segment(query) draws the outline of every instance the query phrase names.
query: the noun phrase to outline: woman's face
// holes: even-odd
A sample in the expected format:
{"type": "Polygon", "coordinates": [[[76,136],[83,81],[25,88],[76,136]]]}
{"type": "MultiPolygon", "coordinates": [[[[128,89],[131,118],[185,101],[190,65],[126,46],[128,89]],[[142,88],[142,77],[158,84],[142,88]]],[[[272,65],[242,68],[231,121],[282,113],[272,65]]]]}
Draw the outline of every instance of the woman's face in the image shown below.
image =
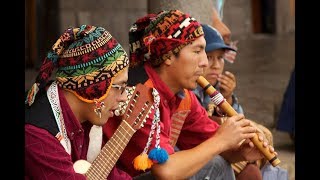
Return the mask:
{"type": "Polygon", "coordinates": [[[208,62],[208,66],[204,69],[204,77],[214,86],[217,82],[218,75],[222,74],[224,67],[224,56],[225,50],[223,49],[216,49],[218,50],[211,51],[207,53],[208,62]]]}

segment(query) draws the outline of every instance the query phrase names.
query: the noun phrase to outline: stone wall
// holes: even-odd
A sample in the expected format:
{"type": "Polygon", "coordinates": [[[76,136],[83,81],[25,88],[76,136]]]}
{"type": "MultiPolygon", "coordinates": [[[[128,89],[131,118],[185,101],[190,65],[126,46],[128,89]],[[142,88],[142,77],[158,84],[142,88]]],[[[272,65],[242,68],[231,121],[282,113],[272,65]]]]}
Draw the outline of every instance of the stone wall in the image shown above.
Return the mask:
{"type": "Polygon", "coordinates": [[[84,0],[59,0],[60,22],[60,32],[62,33],[65,28],[69,26],[78,26],[81,24],[90,24],[104,27],[122,44],[124,48],[128,51],[128,34],[129,28],[134,21],[138,18],[145,15],[147,12],[147,0],[94,0],[90,1],[84,0]]]}
{"type": "Polygon", "coordinates": [[[230,0],[226,0],[224,5],[223,16],[223,21],[229,28],[232,32],[232,36],[238,36],[236,37],[242,36],[246,36],[252,33],[251,10],[251,8],[250,1],[246,0],[238,0],[234,1],[230,0]]]}
{"type": "MultiPolygon", "coordinates": [[[[126,50],[128,49],[128,31],[131,24],[138,18],[145,15],[148,12],[153,12],[155,13],[163,9],[179,9],[190,14],[203,23],[211,23],[211,18],[213,5],[216,0],[201,0],[197,1],[191,0],[133,0],[94,0],[90,1],[84,0],[59,0],[57,12],[50,12],[50,14],[54,14],[58,16],[59,27],[60,35],[67,26],[78,26],[81,24],[92,24],[104,27],[114,35],[119,42],[123,45],[126,50]]],[[[245,37],[252,34],[252,18],[251,1],[245,0],[239,0],[235,1],[229,0],[225,0],[223,12],[223,20],[228,27],[232,30],[233,36],[241,37],[245,37]]],[[[276,29],[277,33],[285,33],[294,31],[294,13],[293,16],[288,1],[276,1],[276,29]]]]}
{"type": "MultiPolygon", "coordinates": [[[[163,9],[179,9],[191,15],[201,22],[211,24],[212,9],[216,0],[122,0],[94,0],[90,1],[84,0],[59,0],[55,1],[33,0],[28,0],[25,4],[32,3],[37,4],[38,8],[37,16],[33,23],[37,24],[32,31],[30,27],[26,28],[26,63],[32,64],[37,68],[48,50],[52,45],[60,34],[69,26],[78,26],[82,24],[90,24],[104,27],[123,45],[124,49],[128,51],[128,30],[137,18],[144,16],[147,12],[151,12],[155,13],[163,9]],[[31,41],[30,32],[34,32],[38,39],[31,41]]],[[[232,36],[234,40],[244,40],[249,36],[254,36],[252,26],[252,2],[257,2],[263,0],[238,0],[234,1],[230,0],[225,0],[223,11],[223,21],[229,27],[232,32],[232,36]]],[[[295,27],[294,0],[285,1],[269,0],[265,1],[276,1],[275,11],[276,33],[278,35],[295,32],[295,27]]],[[[32,11],[29,6],[26,6],[27,10],[32,11]]],[[[26,24],[32,24],[30,21],[26,24]]]]}
{"type": "Polygon", "coordinates": [[[211,19],[212,15],[213,1],[211,0],[201,0],[197,1],[193,0],[159,0],[155,1],[149,0],[149,12],[158,12],[161,10],[165,10],[178,9],[185,13],[189,14],[200,22],[208,24],[212,24],[212,20],[211,19]]]}
{"type": "MultiPolygon", "coordinates": [[[[70,25],[87,24],[96,24],[107,28],[113,35],[119,39],[120,43],[127,44],[127,35],[128,29],[135,19],[144,15],[148,12],[157,12],[163,9],[179,9],[190,14],[198,20],[204,23],[211,23],[211,13],[215,0],[201,0],[197,1],[191,0],[134,0],[95,0],[91,1],[81,0],[67,0],[69,1],[59,0],[59,11],[60,29],[61,31],[66,27],[70,25]]],[[[223,20],[230,28],[235,36],[246,36],[252,34],[252,12],[251,1],[245,0],[239,0],[235,1],[229,0],[225,0],[223,14],[223,20]]],[[[290,13],[291,7],[289,1],[276,1],[275,9],[276,17],[276,33],[280,33],[280,34],[294,31],[294,14],[290,13]]]]}

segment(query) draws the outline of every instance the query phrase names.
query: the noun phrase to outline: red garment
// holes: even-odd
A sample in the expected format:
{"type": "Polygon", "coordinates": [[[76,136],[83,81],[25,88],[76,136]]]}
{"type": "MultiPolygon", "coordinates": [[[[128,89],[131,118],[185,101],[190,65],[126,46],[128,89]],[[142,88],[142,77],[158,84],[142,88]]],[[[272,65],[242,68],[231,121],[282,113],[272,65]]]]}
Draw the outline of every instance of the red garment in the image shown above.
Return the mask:
{"type": "Polygon", "coordinates": [[[247,164],[244,168],[240,173],[236,175],[236,179],[239,180],[263,180],[263,178],[259,167],[255,164],[247,164]]]}
{"type": "MultiPolygon", "coordinates": [[[[189,114],[186,118],[176,145],[182,150],[193,148],[210,137],[213,136],[219,126],[216,122],[208,118],[206,110],[200,105],[195,95],[189,90],[191,99],[191,110],[189,114]]],[[[171,118],[172,115],[178,107],[181,100],[181,93],[173,94],[167,85],[163,82],[152,68],[145,64],[146,71],[154,86],[160,94],[160,117],[161,121],[160,124],[161,128],[160,139],[160,147],[166,149],[169,155],[174,153],[174,148],[170,144],[169,139],[171,128],[172,119],[171,118]]],[[[143,127],[138,130],[132,137],[127,146],[120,157],[118,162],[119,166],[118,167],[129,173],[133,177],[143,173],[143,171],[138,171],[134,169],[132,162],[135,157],[142,153],[147,141],[151,127],[153,115],[152,114],[143,127]]],[[[110,138],[120,123],[120,120],[115,118],[109,119],[106,125],[103,129],[105,134],[110,138]]],[[[155,140],[154,138],[149,149],[150,151],[155,145],[155,140]]]]}
{"type": "MultiPolygon", "coordinates": [[[[64,96],[59,89],[59,97],[65,123],[67,134],[71,142],[72,151],[70,156],[56,138],[46,130],[29,124],[25,124],[25,179],[41,179],[54,180],[61,179],[65,180],[70,179],[75,179],[77,180],[86,179],[84,175],[75,173],[73,166],[74,162],[80,159],[86,160],[86,155],[88,150],[89,140],[89,132],[92,125],[88,122],[81,124],[77,121],[64,96]]],[[[129,175],[114,167],[107,179],[132,179],[129,175]]]]}

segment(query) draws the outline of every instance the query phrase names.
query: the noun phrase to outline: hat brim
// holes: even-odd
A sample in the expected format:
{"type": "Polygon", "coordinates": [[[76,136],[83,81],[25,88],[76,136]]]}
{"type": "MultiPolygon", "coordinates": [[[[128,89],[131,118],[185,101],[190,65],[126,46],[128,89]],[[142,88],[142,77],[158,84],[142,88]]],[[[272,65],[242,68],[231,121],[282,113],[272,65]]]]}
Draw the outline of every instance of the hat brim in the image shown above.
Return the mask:
{"type": "Polygon", "coordinates": [[[210,43],[212,44],[207,44],[205,50],[207,52],[213,51],[219,49],[224,49],[231,50],[236,52],[236,50],[232,48],[231,47],[221,43],[210,43]]]}

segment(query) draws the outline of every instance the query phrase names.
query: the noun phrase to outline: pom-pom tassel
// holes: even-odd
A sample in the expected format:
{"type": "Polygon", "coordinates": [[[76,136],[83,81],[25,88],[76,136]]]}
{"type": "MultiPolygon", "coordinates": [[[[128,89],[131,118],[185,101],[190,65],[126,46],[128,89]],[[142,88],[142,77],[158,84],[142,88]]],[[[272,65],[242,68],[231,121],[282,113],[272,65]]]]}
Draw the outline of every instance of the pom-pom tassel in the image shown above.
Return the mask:
{"type": "Polygon", "coordinates": [[[166,150],[159,147],[157,148],[155,148],[150,151],[148,156],[149,158],[157,163],[161,164],[166,162],[167,161],[169,156],[168,155],[168,154],[166,150]]]}
{"type": "Polygon", "coordinates": [[[30,107],[32,105],[35,99],[35,97],[37,93],[39,90],[38,84],[36,83],[34,83],[30,90],[28,92],[25,102],[26,105],[27,103],[30,107]]]}
{"type": "Polygon", "coordinates": [[[151,167],[153,164],[152,160],[149,159],[147,154],[145,153],[143,153],[138,156],[134,158],[133,163],[135,169],[137,170],[141,170],[145,171],[147,169],[151,168],[151,167]]]}

